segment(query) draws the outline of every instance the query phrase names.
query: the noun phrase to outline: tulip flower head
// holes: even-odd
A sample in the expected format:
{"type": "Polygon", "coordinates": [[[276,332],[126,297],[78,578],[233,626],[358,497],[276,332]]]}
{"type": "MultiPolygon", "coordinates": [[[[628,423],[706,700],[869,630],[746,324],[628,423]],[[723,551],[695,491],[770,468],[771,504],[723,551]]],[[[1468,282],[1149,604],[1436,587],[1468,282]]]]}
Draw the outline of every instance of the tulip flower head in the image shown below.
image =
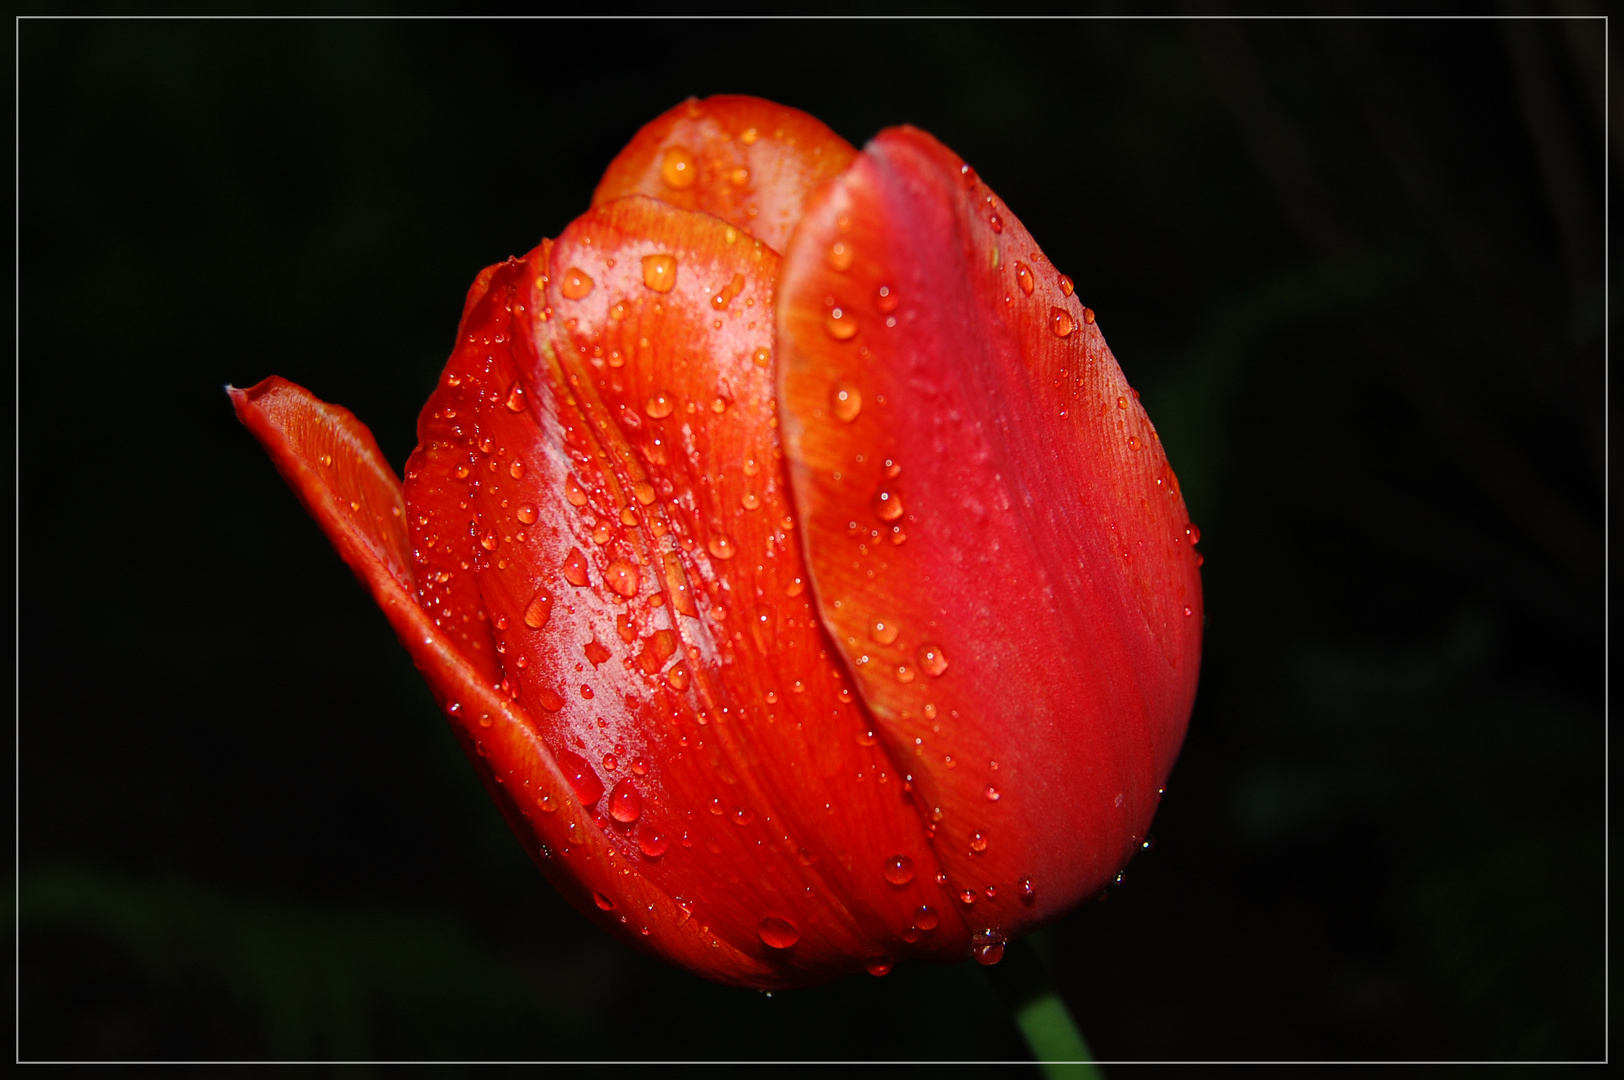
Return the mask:
{"type": "Polygon", "coordinates": [[[1109,882],[1142,841],[1181,742],[1195,691],[1203,619],[1196,536],[1156,433],[1073,286],[972,168],[925,132],[887,129],[860,153],[811,116],[753,98],[722,97],[682,104],[643,129],[609,167],[587,213],[527,254],[484,269],[469,290],[454,351],[422,414],[402,485],[354,416],[277,377],[232,395],[238,413],[379,604],[427,680],[491,796],[541,870],[580,911],[620,938],[715,980],[763,989],[814,983],[863,969],[882,975],[903,959],[997,961],[1007,941],[1055,919],[1109,882]]]}

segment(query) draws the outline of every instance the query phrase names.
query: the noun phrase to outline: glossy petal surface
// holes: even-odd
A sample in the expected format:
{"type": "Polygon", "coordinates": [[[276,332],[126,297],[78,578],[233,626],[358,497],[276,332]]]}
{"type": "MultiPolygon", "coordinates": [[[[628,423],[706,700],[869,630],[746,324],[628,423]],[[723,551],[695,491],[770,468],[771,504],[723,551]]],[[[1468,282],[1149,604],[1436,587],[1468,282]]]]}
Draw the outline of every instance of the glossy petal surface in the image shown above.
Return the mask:
{"type": "Polygon", "coordinates": [[[711,213],[752,234],[781,253],[812,192],[847,166],[857,151],[821,122],[800,111],[752,97],[724,95],[686,101],[645,126],[610,165],[592,198],[595,207],[634,193],[651,196],[683,208],[711,213]]]}
{"type": "Polygon", "coordinates": [[[920,907],[945,908],[931,851],[900,774],[876,740],[809,602],[777,440],[771,359],[774,252],[719,219],[633,196],[579,218],[552,246],[500,270],[469,320],[424,424],[465,423],[425,442],[424,461],[441,462],[434,498],[458,534],[489,618],[505,685],[526,708],[622,866],[634,871],[599,891],[623,912],[622,883],[638,879],[680,902],[693,924],[753,963],[722,956],[698,968],[716,978],[762,986],[803,983],[855,971],[871,956],[964,955],[969,939],[962,921],[943,911],[930,931],[912,930],[920,907]]]}
{"type": "Polygon", "coordinates": [[[877,137],[848,171],[814,200],[786,255],[778,299],[781,405],[792,476],[821,610],[893,752],[915,773],[921,803],[941,815],[936,848],[976,930],[996,939],[1052,918],[1105,884],[1141,841],[1183,736],[1194,692],[1200,651],[1201,589],[1182,498],[1155,433],[1092,319],[1013,215],[956,155],[920,131],[894,128],[877,137]]]}

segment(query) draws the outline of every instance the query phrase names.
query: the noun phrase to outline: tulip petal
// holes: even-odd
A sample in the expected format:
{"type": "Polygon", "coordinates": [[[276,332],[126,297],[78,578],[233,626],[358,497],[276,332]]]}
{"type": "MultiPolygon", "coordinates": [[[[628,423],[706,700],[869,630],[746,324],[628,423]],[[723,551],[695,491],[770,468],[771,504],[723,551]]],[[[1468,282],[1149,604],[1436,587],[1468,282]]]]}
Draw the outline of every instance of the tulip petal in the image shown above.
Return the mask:
{"type": "Polygon", "coordinates": [[[839,179],[813,199],[785,257],[778,302],[781,396],[785,444],[821,613],[895,753],[914,770],[922,806],[942,813],[936,848],[978,934],[991,943],[1054,917],[1107,883],[1142,841],[1183,736],[1194,693],[1200,648],[1201,588],[1183,500],[1154,430],[1093,321],[1015,217],[955,154],[923,132],[906,128],[882,132],[839,179]]]}
{"type": "Polygon", "coordinates": [[[700,100],[692,98],[645,125],[609,166],[593,197],[594,208],[633,193],[647,195],[683,208],[711,213],[746,231],[781,253],[813,190],[848,166],[857,151],[820,121],[800,111],[754,97],[723,95],[700,100]]]}
{"type": "Polygon", "coordinates": [[[771,359],[774,252],[719,219],[634,196],[591,211],[525,263],[510,298],[519,355],[480,345],[477,364],[452,363],[476,420],[465,435],[479,451],[465,493],[477,518],[472,556],[508,681],[559,758],[576,770],[579,798],[597,812],[600,831],[631,875],[682,901],[695,923],[755,962],[746,966],[723,954],[690,966],[716,979],[754,986],[802,984],[847,973],[878,957],[962,958],[969,932],[944,901],[937,866],[900,772],[878,744],[808,600],[777,439],[771,359]]]}

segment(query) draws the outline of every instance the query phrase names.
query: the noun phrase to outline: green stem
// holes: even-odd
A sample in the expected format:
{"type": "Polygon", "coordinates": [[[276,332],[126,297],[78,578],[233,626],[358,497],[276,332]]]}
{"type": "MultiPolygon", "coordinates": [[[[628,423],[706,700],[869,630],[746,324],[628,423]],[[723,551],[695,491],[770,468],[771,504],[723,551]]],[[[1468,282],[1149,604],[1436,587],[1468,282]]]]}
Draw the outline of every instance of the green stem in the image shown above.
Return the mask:
{"type": "Polygon", "coordinates": [[[1055,988],[1045,965],[1028,938],[1007,945],[1000,964],[985,969],[995,989],[1025,1038],[1045,1077],[1051,1080],[1104,1080],[1069,1010],[1055,988]]]}

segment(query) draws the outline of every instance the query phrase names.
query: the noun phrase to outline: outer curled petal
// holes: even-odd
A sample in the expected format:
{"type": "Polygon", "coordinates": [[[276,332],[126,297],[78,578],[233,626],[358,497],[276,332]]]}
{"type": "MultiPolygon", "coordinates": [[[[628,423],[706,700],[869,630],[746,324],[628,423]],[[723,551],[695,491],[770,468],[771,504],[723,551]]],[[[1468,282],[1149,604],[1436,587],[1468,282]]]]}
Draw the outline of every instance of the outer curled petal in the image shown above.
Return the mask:
{"type": "Polygon", "coordinates": [[[1052,918],[1103,885],[1142,839],[1183,736],[1194,692],[1200,647],[1201,591],[1184,506],[1157,437],[1093,321],[1014,216],[950,151],[922,132],[904,128],[884,132],[810,205],[786,255],[779,296],[780,385],[787,451],[822,614],[896,754],[913,769],[925,805],[942,813],[936,848],[978,927],[995,940],[1052,918]]]}

